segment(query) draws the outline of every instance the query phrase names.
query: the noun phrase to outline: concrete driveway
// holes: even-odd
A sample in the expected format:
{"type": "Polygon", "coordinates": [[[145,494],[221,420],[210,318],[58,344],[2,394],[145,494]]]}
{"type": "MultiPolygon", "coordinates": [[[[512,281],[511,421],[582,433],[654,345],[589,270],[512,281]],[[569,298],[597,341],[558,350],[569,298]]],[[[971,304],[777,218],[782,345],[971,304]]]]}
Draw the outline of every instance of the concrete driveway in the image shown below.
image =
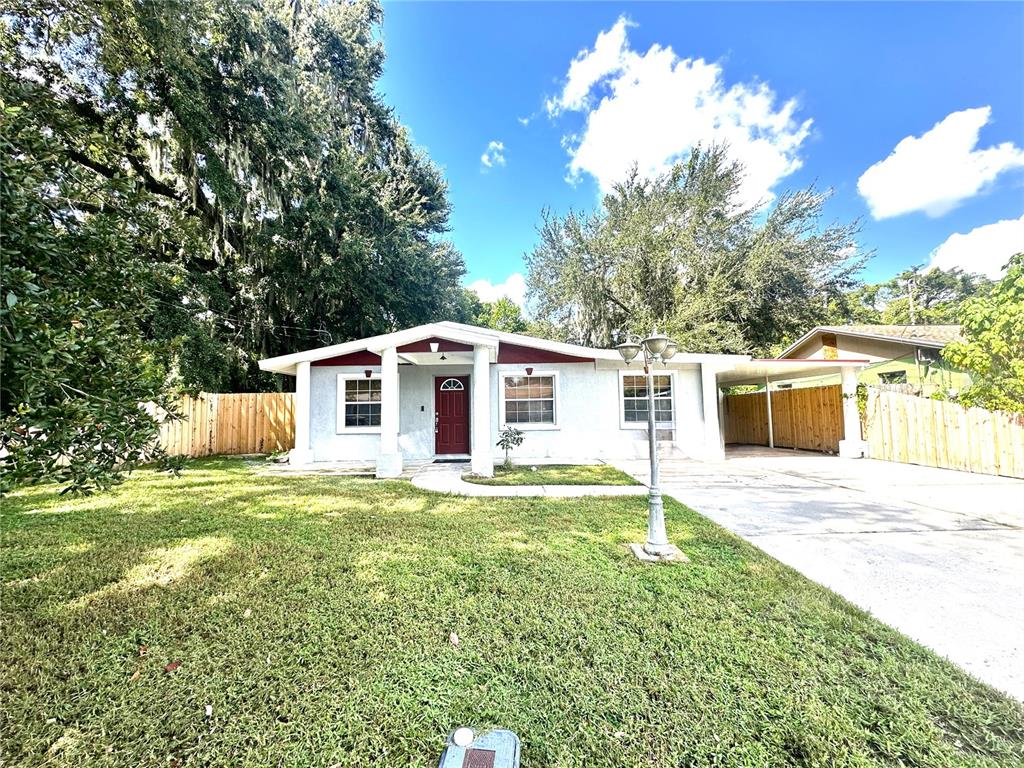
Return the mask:
{"type": "MultiPolygon", "coordinates": [[[[882,620],[951,660],[980,679],[1024,701],[1024,481],[864,459],[854,460],[787,450],[746,448],[730,450],[724,462],[699,462],[682,459],[662,460],[663,490],[882,620]]],[[[647,462],[628,462],[620,466],[646,482],[647,462]]]]}

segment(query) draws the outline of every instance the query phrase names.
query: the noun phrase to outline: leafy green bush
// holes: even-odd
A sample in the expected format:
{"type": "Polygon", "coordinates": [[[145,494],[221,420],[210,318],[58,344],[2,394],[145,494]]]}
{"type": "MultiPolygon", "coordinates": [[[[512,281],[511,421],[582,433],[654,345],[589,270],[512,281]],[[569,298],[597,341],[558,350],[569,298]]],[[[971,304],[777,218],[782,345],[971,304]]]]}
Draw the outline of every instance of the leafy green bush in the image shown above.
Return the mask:
{"type": "MultiPolygon", "coordinates": [[[[41,129],[37,105],[6,103],[13,91],[6,86],[0,93],[4,113],[0,135],[0,207],[4,219],[0,242],[0,449],[0,491],[20,484],[47,480],[66,484],[66,490],[86,491],[116,483],[124,469],[161,458],[154,405],[169,411],[173,408],[165,387],[168,376],[166,347],[145,339],[139,320],[155,310],[154,296],[164,274],[154,262],[159,245],[148,239],[161,229],[161,214],[150,207],[129,180],[121,177],[103,178],[72,161],[51,133],[41,129]]],[[[101,143],[78,125],[65,125],[65,132],[81,132],[80,140],[101,143]]]]}
{"type": "Polygon", "coordinates": [[[948,345],[943,351],[943,357],[952,365],[970,372],[971,384],[962,390],[958,399],[962,404],[996,410],[1024,413],[1024,253],[1018,253],[1010,259],[1005,275],[992,289],[989,294],[968,300],[961,309],[961,319],[965,341],[948,345]]]}

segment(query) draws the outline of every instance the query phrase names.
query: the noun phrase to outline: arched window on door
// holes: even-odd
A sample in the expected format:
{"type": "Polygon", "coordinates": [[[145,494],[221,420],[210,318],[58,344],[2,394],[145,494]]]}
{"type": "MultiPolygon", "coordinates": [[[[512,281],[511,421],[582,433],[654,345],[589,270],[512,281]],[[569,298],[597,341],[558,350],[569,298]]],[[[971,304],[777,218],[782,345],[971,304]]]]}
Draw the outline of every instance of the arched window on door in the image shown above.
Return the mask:
{"type": "Polygon", "coordinates": [[[441,383],[439,390],[442,391],[459,391],[464,390],[464,385],[462,381],[454,378],[450,378],[441,383]]]}

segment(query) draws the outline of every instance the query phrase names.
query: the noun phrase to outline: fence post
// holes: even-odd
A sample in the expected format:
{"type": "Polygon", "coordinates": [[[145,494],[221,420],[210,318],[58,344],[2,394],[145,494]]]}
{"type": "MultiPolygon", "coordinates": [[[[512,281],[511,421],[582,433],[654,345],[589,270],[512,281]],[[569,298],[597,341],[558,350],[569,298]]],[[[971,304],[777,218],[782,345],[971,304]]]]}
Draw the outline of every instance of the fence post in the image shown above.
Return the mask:
{"type": "Polygon", "coordinates": [[[847,458],[859,458],[865,455],[865,446],[860,434],[860,420],[857,402],[857,369],[851,366],[842,366],[841,371],[841,391],[843,400],[844,430],[844,437],[839,444],[839,456],[847,458]]]}

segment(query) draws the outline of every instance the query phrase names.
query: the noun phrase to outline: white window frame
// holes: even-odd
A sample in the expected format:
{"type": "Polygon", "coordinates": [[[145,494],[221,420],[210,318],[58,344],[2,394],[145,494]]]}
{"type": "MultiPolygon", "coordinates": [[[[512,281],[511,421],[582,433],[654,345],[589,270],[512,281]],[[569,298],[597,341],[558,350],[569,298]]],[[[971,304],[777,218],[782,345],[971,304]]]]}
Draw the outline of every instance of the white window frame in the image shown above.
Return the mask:
{"type": "MultiPolygon", "coordinates": [[[[378,434],[382,431],[380,426],[366,426],[350,427],[345,425],[345,383],[349,380],[382,380],[381,374],[376,372],[367,377],[363,371],[358,373],[341,373],[337,375],[336,410],[336,434],[378,434]]],[[[381,406],[383,411],[383,392],[382,394],[381,406]]]]}
{"type": "MultiPolygon", "coordinates": [[[[641,430],[646,432],[649,422],[627,422],[625,416],[624,378],[628,376],[646,376],[641,369],[635,370],[619,370],[618,407],[620,429],[627,430],[641,430]]],[[[677,418],[677,407],[678,383],[674,371],[668,370],[655,370],[653,372],[655,376],[666,376],[670,377],[672,417],[671,422],[656,421],[656,429],[675,429],[677,418]]]]}
{"type": "MultiPolygon", "coordinates": [[[[438,391],[465,391],[466,387],[460,379],[460,377],[454,376],[450,376],[444,378],[438,387],[438,391]],[[444,385],[448,383],[450,380],[459,386],[455,387],[452,387],[445,389],[444,385]]],[[[434,377],[438,379],[442,377],[434,377]]]]}
{"type": "Polygon", "coordinates": [[[555,371],[535,371],[527,378],[546,377],[553,377],[553,423],[516,423],[508,424],[505,420],[506,416],[505,379],[515,377],[515,378],[526,377],[525,371],[520,370],[501,370],[498,378],[499,412],[499,422],[501,428],[510,427],[524,431],[551,431],[560,429],[560,388],[559,373],[555,371]]]}

